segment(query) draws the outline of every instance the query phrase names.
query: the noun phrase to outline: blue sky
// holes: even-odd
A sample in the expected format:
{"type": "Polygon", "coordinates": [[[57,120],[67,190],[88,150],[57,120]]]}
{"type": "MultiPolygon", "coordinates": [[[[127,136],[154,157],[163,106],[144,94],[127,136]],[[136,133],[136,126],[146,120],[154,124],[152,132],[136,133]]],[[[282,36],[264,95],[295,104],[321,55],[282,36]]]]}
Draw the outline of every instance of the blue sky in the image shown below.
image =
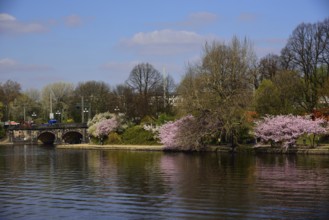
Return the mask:
{"type": "Polygon", "coordinates": [[[168,0],[164,1],[152,0],[99,0],[95,1],[87,0],[0,0],[0,82],[4,82],[9,79],[19,82],[22,86],[23,90],[31,88],[41,89],[47,84],[60,81],[69,82],[75,84],[90,80],[103,81],[112,86],[124,83],[135,65],[142,62],[149,62],[162,73],[164,68],[166,73],[172,75],[177,84],[184,74],[187,64],[195,62],[200,58],[205,42],[214,40],[228,42],[234,36],[241,38],[246,37],[252,41],[258,58],[270,53],[278,54],[295,27],[302,22],[311,23],[322,21],[329,16],[329,1],[325,0],[183,0],[168,0]]]}

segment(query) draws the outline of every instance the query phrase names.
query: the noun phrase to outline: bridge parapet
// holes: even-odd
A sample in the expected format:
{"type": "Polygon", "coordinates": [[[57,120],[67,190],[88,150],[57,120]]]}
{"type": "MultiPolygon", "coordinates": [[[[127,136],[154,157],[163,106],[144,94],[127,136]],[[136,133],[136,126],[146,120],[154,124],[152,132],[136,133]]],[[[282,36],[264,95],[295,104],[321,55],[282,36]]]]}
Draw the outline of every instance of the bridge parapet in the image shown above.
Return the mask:
{"type": "Polygon", "coordinates": [[[58,123],[54,124],[43,124],[21,125],[12,126],[7,130],[38,130],[55,129],[63,129],[88,128],[87,124],[85,123],[72,123],[68,124],[62,123],[58,123]]]}
{"type": "Polygon", "coordinates": [[[48,124],[25,126],[17,126],[9,128],[9,138],[10,142],[14,143],[31,144],[37,144],[39,140],[44,143],[50,144],[73,143],[84,143],[90,139],[87,136],[87,123],[58,124],[48,124]]]}

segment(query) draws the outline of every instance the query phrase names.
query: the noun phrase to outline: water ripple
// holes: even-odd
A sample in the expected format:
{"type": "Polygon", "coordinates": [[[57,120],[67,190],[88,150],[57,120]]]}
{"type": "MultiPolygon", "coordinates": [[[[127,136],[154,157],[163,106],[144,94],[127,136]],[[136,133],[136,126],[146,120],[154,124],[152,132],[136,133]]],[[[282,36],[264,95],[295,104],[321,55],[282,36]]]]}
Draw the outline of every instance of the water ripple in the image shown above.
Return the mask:
{"type": "Polygon", "coordinates": [[[138,153],[134,152],[92,151],[74,151],[64,153],[55,149],[49,150],[35,146],[31,150],[16,148],[14,153],[11,148],[0,148],[0,215],[0,219],[131,219],[325,219],[329,214],[329,167],[327,158],[319,157],[302,158],[302,163],[296,158],[275,157],[261,158],[246,154],[244,158],[232,158],[228,155],[217,156],[213,154],[200,155],[168,154],[157,152],[138,153]]]}

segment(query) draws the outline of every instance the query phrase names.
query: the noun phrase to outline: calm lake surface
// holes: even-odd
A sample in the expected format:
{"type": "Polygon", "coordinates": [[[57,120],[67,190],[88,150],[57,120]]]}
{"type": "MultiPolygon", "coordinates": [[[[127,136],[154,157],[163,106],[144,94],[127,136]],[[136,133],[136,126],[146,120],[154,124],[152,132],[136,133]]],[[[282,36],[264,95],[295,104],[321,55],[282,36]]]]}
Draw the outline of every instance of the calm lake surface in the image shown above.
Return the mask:
{"type": "Polygon", "coordinates": [[[233,156],[229,154],[203,153],[199,154],[98,150],[70,150],[39,146],[0,146],[0,219],[146,219],[329,219],[329,156],[277,155],[256,155],[240,154],[233,156]]]}

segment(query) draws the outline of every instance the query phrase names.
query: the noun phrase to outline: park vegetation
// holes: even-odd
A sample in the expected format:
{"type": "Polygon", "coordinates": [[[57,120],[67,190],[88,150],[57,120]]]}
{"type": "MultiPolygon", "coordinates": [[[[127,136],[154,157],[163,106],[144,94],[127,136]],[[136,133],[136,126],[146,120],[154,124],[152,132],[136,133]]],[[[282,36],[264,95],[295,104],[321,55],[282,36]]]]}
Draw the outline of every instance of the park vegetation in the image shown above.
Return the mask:
{"type": "Polygon", "coordinates": [[[164,76],[149,63],[139,63],[132,70],[126,82],[111,88],[106,82],[98,81],[81,82],[76,85],[64,82],[58,82],[47,85],[40,91],[33,89],[22,92],[19,83],[9,80],[0,84],[0,121],[34,121],[34,123],[47,123],[49,113],[53,112],[58,122],[64,123],[81,122],[88,122],[88,131],[91,142],[99,144],[164,144],[168,149],[181,150],[202,150],[211,145],[225,144],[234,148],[241,144],[255,144],[257,140],[265,143],[287,147],[296,146],[299,140],[311,139],[308,144],[314,148],[321,138],[328,135],[327,124],[329,113],[329,18],[316,23],[302,23],[293,30],[280,54],[268,54],[260,59],[256,57],[250,40],[233,37],[230,42],[206,42],[199,62],[189,64],[180,83],[176,84],[170,75],[164,76]]]}

